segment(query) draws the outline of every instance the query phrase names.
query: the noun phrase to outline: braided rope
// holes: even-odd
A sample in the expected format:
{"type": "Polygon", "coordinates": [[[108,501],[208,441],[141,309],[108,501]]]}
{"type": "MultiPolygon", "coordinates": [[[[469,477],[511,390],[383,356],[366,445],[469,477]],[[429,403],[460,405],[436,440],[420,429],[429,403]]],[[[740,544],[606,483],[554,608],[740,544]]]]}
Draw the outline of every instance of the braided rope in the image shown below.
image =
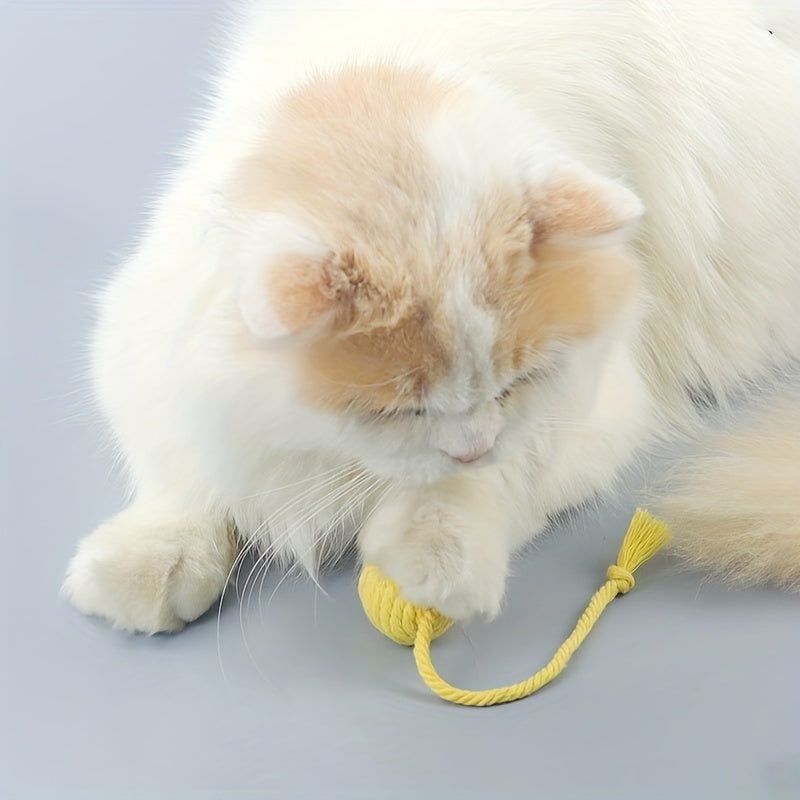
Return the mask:
{"type": "Polygon", "coordinates": [[[670,533],[666,525],[642,510],[637,510],[622,544],[616,563],[607,568],[607,580],[595,593],[569,636],[543,668],[527,679],[507,686],[482,690],[466,690],[451,685],[440,676],[433,665],[430,654],[431,641],[445,631],[452,622],[434,609],[421,609],[402,599],[398,586],[383,576],[376,567],[366,566],[359,581],[359,592],[367,615],[377,628],[401,644],[413,645],[415,659],[419,673],[426,685],[440,697],[450,702],[471,706],[487,706],[510,702],[527,697],[549,683],[562,672],[608,605],[617,595],[629,592],[635,585],[633,572],[667,543],[670,533]]]}

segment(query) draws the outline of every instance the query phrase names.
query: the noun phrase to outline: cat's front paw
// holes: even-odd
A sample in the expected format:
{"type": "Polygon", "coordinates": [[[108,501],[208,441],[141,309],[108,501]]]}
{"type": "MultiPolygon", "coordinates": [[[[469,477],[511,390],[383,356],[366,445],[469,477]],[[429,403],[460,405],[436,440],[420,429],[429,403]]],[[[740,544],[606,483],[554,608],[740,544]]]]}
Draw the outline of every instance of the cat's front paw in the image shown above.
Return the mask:
{"type": "Polygon", "coordinates": [[[199,616],[221,595],[236,554],[236,541],[226,525],[184,518],[160,518],[134,506],[103,524],[81,542],[78,552],[70,563],[62,592],[76,608],[86,614],[104,617],[116,627],[145,633],[174,632],[199,616]]]}
{"type": "Polygon", "coordinates": [[[361,535],[361,549],[365,562],[374,564],[399,585],[403,596],[416,605],[435,608],[453,619],[462,620],[475,615],[495,616],[500,610],[504,594],[509,554],[500,532],[486,516],[470,514],[467,509],[431,498],[419,500],[411,493],[389,499],[377,509],[366,523],[361,535]]]}

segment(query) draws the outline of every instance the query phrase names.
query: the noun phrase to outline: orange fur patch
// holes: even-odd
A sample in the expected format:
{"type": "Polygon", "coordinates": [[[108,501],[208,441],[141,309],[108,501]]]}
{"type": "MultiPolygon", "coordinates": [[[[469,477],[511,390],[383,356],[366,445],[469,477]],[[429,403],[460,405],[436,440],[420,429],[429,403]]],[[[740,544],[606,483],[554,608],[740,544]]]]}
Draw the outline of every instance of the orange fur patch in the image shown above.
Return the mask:
{"type": "MultiPolygon", "coordinates": [[[[498,375],[513,376],[538,366],[543,348],[553,339],[564,341],[584,338],[599,333],[632,298],[638,289],[638,271],[632,259],[620,247],[588,248],[554,243],[541,238],[557,231],[543,229],[534,221],[548,218],[572,221],[595,234],[601,227],[592,228],[591,216],[597,209],[599,201],[594,192],[575,186],[565,193],[560,186],[558,202],[546,191],[533,208],[530,193],[523,200],[516,194],[498,192],[487,206],[481,247],[487,265],[486,302],[498,314],[499,332],[493,355],[498,375]],[[551,201],[556,204],[553,210],[540,205],[551,201]]],[[[604,226],[608,221],[598,220],[596,226],[604,226]]]]}
{"type": "Polygon", "coordinates": [[[275,298],[275,312],[283,325],[292,332],[299,332],[307,329],[322,318],[331,314],[341,301],[347,289],[338,281],[326,261],[318,262],[300,255],[288,255],[283,257],[280,269],[269,276],[270,287],[264,291],[275,298]]]}
{"type": "Polygon", "coordinates": [[[543,192],[532,194],[529,201],[534,212],[534,241],[541,242],[558,235],[578,234],[582,236],[598,236],[612,232],[620,228],[625,222],[610,203],[604,192],[594,185],[585,183],[577,176],[567,175],[546,185],[543,192]]]}
{"type": "Polygon", "coordinates": [[[408,309],[407,314],[390,326],[319,338],[308,345],[301,367],[302,391],[307,400],[315,405],[333,410],[349,409],[371,413],[388,412],[422,405],[427,391],[447,373],[451,360],[445,330],[439,326],[422,304],[408,309]]]}
{"type": "Polygon", "coordinates": [[[447,327],[434,321],[435,290],[428,276],[437,274],[430,262],[433,231],[426,231],[424,222],[433,218],[435,169],[416,135],[421,125],[443,107],[453,89],[420,70],[379,66],[354,68],[315,77],[281,101],[274,122],[251,157],[242,163],[233,181],[233,199],[246,209],[283,212],[309,225],[338,255],[337,260],[313,266],[295,264],[275,272],[270,294],[276,298],[282,322],[292,329],[304,329],[312,317],[337,309],[331,335],[308,343],[301,374],[306,400],[329,409],[360,408],[371,411],[390,410],[421,403],[427,389],[444,376],[451,359],[447,327]]]}
{"type": "Polygon", "coordinates": [[[436,172],[417,136],[420,127],[444,106],[456,89],[434,79],[422,70],[376,66],[345,69],[330,75],[316,76],[287,95],[277,107],[274,119],[252,156],[241,164],[233,181],[233,199],[247,209],[281,211],[309,224],[338,251],[369,247],[371,242],[382,243],[385,248],[414,242],[419,236],[419,222],[431,208],[436,172]]]}
{"type": "MultiPolygon", "coordinates": [[[[507,252],[493,265],[497,268],[486,291],[486,302],[496,313],[500,328],[493,352],[496,374],[508,380],[539,365],[542,351],[551,340],[568,341],[589,337],[608,325],[637,290],[637,271],[632,261],[617,249],[584,250],[542,244],[534,250],[535,257],[519,252],[507,252]]],[[[372,412],[393,410],[422,405],[427,391],[447,374],[453,359],[451,324],[423,301],[405,303],[396,298],[394,307],[404,309],[389,325],[381,325],[368,310],[356,316],[357,323],[333,336],[318,338],[308,345],[302,368],[304,395],[313,404],[335,410],[355,409],[372,412]]]]}
{"type": "Polygon", "coordinates": [[[526,259],[520,254],[514,259],[494,265],[498,274],[488,298],[491,306],[498,309],[500,328],[494,355],[499,371],[523,372],[537,365],[540,352],[552,340],[567,341],[585,338],[600,332],[632,298],[638,287],[637,270],[632,260],[617,248],[586,250],[543,243],[534,249],[533,256],[526,259]],[[509,269],[510,265],[519,260],[528,260],[528,270],[509,269]]]}
{"type": "Polygon", "coordinates": [[[575,250],[542,242],[531,251],[534,230],[539,238],[576,227],[590,234],[609,230],[608,212],[592,189],[566,181],[540,194],[535,209],[520,187],[500,186],[489,192],[468,228],[437,230],[437,169],[417,134],[448,103],[461,101],[462,89],[439,82],[421,70],[384,67],[354,68],[313,78],[283,99],[270,129],[234,177],[233,199],[248,210],[282,212],[311,227],[337,255],[318,263],[291,262],[272,272],[270,289],[283,323],[299,331],[324,318],[331,324],[328,333],[308,340],[298,361],[305,400],[332,410],[392,411],[423,404],[426,393],[448,373],[455,358],[453,326],[470,322],[445,318],[444,297],[479,254],[488,268],[482,284],[479,274],[473,302],[489,308],[498,318],[499,336],[493,354],[498,378],[504,382],[537,365],[538,354],[549,340],[587,337],[607,323],[636,286],[634,266],[617,250],[575,250]]]}

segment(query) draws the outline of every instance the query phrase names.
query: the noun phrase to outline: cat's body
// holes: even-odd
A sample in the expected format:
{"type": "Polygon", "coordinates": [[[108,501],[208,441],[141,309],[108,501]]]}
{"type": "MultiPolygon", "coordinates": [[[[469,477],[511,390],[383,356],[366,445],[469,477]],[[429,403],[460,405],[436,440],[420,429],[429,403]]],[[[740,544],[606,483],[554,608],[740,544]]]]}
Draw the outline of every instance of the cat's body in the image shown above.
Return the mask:
{"type": "MultiPolygon", "coordinates": [[[[283,562],[298,561],[312,571],[357,536],[363,555],[396,578],[409,598],[461,617],[500,609],[510,555],[545,526],[548,516],[609,488],[636,451],[654,437],[696,425],[698,396],[724,405],[727,397],[800,356],[800,57],[797,19],[751,4],[630,3],[528,3],[508,10],[316,10],[293,35],[274,23],[274,12],[253,10],[227,66],[213,111],[167,191],[138,252],[120,271],[104,295],[94,359],[97,392],[130,470],[135,494],[132,505],[85,540],[70,568],[65,589],[77,607],[138,631],[175,630],[204,611],[221,594],[240,540],[283,562]]],[[[789,500],[780,572],[766,564],[757,577],[800,581],[800,503],[789,500]]],[[[787,485],[799,477],[793,459],[785,464],[787,485]]]]}

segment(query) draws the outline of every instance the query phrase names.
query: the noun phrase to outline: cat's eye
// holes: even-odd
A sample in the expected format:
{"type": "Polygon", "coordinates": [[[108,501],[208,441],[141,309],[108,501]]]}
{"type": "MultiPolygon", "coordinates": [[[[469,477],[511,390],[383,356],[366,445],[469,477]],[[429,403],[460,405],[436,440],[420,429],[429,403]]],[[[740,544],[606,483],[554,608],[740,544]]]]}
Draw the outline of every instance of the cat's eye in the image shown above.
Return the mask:
{"type": "Polygon", "coordinates": [[[411,416],[418,417],[426,416],[427,411],[421,407],[412,407],[410,408],[382,408],[373,413],[375,417],[385,419],[407,417],[411,416]]]}
{"type": "Polygon", "coordinates": [[[496,395],[494,399],[501,404],[510,397],[515,389],[521,386],[530,384],[540,379],[546,370],[541,367],[536,367],[524,373],[516,378],[496,395]]]}
{"type": "Polygon", "coordinates": [[[512,393],[513,389],[513,384],[512,386],[504,388],[500,393],[495,396],[495,400],[501,403],[510,397],[512,393]]]}

